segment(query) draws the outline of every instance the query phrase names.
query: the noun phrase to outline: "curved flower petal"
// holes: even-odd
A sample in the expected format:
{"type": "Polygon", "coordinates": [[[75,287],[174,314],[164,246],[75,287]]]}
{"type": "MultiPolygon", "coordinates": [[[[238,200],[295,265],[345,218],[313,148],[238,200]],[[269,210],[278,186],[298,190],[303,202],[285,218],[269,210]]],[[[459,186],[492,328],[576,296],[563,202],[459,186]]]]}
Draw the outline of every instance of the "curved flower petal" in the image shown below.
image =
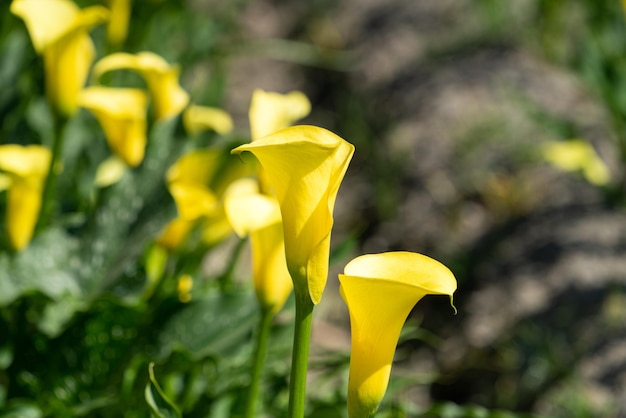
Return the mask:
{"type": "Polygon", "coordinates": [[[333,223],[333,210],[338,190],[354,151],[354,146],[331,132],[322,128],[311,126],[296,126],[282,130],[251,143],[236,148],[231,152],[236,153],[248,151],[254,154],[263,168],[279,202],[283,223],[288,267],[294,281],[294,286],[308,292],[314,304],[319,303],[327,280],[330,245],[330,236],[333,223]]]}
{"type": "Polygon", "coordinates": [[[298,91],[293,91],[286,94],[275,93],[257,89],[253,94],[249,111],[249,119],[252,139],[256,140],[290,126],[300,119],[304,118],[310,113],[311,107],[309,100],[304,94],[298,91]]]}
{"type": "Polygon", "coordinates": [[[386,391],[395,350],[402,327],[411,310],[418,301],[427,294],[442,294],[452,296],[456,288],[456,281],[451,271],[441,263],[424,255],[407,252],[391,252],[387,253],[364,255],[353,260],[345,267],[344,274],[339,275],[341,295],[349,308],[352,338],[348,400],[348,409],[350,418],[373,416],[386,391]]]}
{"type": "Polygon", "coordinates": [[[212,214],[218,209],[218,202],[216,196],[206,187],[200,185],[181,183],[183,182],[176,182],[168,185],[169,190],[175,200],[178,211],[179,217],[185,220],[193,221],[203,216],[212,214]]]}
{"type": "Polygon", "coordinates": [[[87,32],[90,28],[105,21],[108,17],[108,10],[100,6],[94,6],[83,9],[79,9],[73,2],[66,0],[15,0],[11,5],[11,11],[23,19],[27,27],[36,51],[44,56],[44,60],[46,76],[46,93],[51,103],[61,114],[69,116],[76,110],[78,93],[84,86],[89,70],[94,58],[94,46],[87,32]]]}
{"type": "Polygon", "coordinates": [[[230,133],[233,129],[233,123],[232,119],[228,113],[221,109],[217,108],[193,105],[188,107],[183,113],[183,123],[186,131],[191,135],[196,135],[207,130],[213,130],[219,134],[224,135],[230,133]]]}
{"type": "Polygon", "coordinates": [[[231,185],[225,195],[225,211],[230,222],[237,234],[241,236],[250,235],[252,253],[254,285],[257,297],[262,308],[272,313],[278,312],[282,307],[292,291],[293,285],[286,263],[284,245],[284,237],[279,207],[278,203],[274,198],[260,194],[257,181],[250,179],[241,179],[231,185]]]}
{"type": "Polygon", "coordinates": [[[219,167],[221,155],[220,151],[216,149],[198,149],[187,153],[180,157],[167,171],[166,178],[168,183],[172,183],[176,182],[188,184],[202,185],[208,187],[211,183],[219,167]]]}
{"type": "Polygon", "coordinates": [[[237,235],[241,237],[247,236],[251,231],[258,230],[273,224],[281,222],[280,208],[275,198],[259,193],[258,182],[250,178],[246,178],[235,181],[231,184],[225,193],[224,200],[225,211],[228,219],[237,235]]]}
{"type": "Polygon", "coordinates": [[[129,20],[130,19],[132,0],[109,0],[108,4],[111,12],[109,23],[107,27],[107,38],[110,43],[114,45],[119,45],[123,44],[127,37],[129,20]]]}
{"type": "Polygon", "coordinates": [[[191,221],[180,218],[178,218],[169,222],[163,230],[158,238],[157,237],[156,243],[168,250],[173,251],[181,246],[186,237],[195,225],[195,221],[191,221]]]}
{"type": "Polygon", "coordinates": [[[43,188],[50,164],[51,156],[50,150],[42,146],[34,145],[25,147],[18,145],[1,145],[0,150],[0,170],[4,171],[11,179],[8,192],[8,196],[6,217],[8,238],[12,247],[19,251],[26,247],[30,241],[36,225],[41,207],[43,188]]]}
{"type": "Polygon", "coordinates": [[[107,187],[118,182],[121,179],[128,169],[128,167],[122,160],[115,156],[111,156],[99,164],[96,173],[94,183],[97,187],[102,188],[107,187]]]}
{"type": "Polygon", "coordinates": [[[135,55],[126,53],[115,53],[107,56],[96,63],[93,70],[94,78],[99,78],[103,73],[114,70],[127,69],[139,72],[146,82],[150,91],[153,101],[156,120],[163,120],[179,114],[187,105],[189,101],[189,95],[179,84],[178,80],[180,71],[178,66],[169,64],[160,56],[151,52],[142,52],[135,55]]]}
{"type": "Polygon", "coordinates": [[[610,180],[610,173],[608,167],[598,155],[592,145],[587,141],[577,139],[566,141],[553,141],[545,143],[542,148],[543,157],[549,162],[561,170],[573,172],[580,171],[587,180],[592,184],[600,186],[608,184],[610,180]]]}
{"type": "Polygon", "coordinates": [[[78,105],[78,97],[85,84],[89,70],[95,54],[95,50],[92,40],[86,32],[81,32],[74,36],[66,37],[46,49],[44,57],[46,92],[48,99],[61,114],[68,116],[74,113],[78,105]]]}
{"type": "Polygon", "coordinates": [[[147,140],[146,133],[147,128],[146,115],[147,98],[145,93],[139,89],[112,88],[98,87],[89,87],[82,91],[79,97],[80,105],[91,111],[98,120],[113,152],[132,168],[138,166],[143,160],[147,140]]]}

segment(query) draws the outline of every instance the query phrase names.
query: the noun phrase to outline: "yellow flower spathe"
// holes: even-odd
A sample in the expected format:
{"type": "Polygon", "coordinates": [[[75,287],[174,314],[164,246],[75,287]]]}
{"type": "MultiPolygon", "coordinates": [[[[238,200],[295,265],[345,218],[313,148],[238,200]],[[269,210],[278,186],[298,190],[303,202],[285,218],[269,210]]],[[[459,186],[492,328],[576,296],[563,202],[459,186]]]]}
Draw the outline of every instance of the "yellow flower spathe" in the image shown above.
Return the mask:
{"type": "Polygon", "coordinates": [[[115,70],[127,69],[138,72],[145,80],[152,97],[156,121],[163,120],[177,115],[189,104],[189,95],[179,84],[180,67],[170,64],[158,55],[151,52],[141,52],[135,55],[127,53],[114,53],[103,58],[96,63],[93,70],[93,76],[96,80],[104,73],[115,70]]]}
{"type": "Polygon", "coordinates": [[[108,42],[115,46],[119,46],[124,43],[127,37],[129,23],[131,12],[132,0],[109,0],[108,3],[110,10],[110,18],[107,27],[107,38],[108,42]]]}
{"type": "Polygon", "coordinates": [[[79,96],[80,105],[91,111],[99,122],[104,132],[110,147],[115,154],[131,167],[136,167],[141,163],[144,157],[147,138],[147,124],[146,117],[147,97],[144,91],[137,89],[98,87],[93,86],[83,90],[79,96]]]}
{"type": "Polygon", "coordinates": [[[406,252],[390,252],[386,253],[364,255],[356,258],[346,265],[344,273],[339,275],[341,295],[349,308],[352,339],[348,396],[348,409],[350,418],[363,418],[373,416],[385,394],[389,379],[393,357],[402,326],[413,307],[424,296],[430,294],[440,294],[452,296],[457,286],[453,273],[446,267],[437,261],[421,254],[406,252]]]}
{"type": "Polygon", "coordinates": [[[311,107],[310,102],[304,94],[298,91],[294,91],[284,94],[257,89],[253,93],[249,113],[249,118],[252,141],[256,140],[290,126],[300,119],[304,118],[310,113],[311,107]]]}
{"type": "Polygon", "coordinates": [[[25,23],[36,51],[44,57],[46,92],[49,101],[60,114],[67,116],[73,114],[77,107],[77,97],[84,85],[95,54],[94,46],[88,33],[90,28],[107,20],[108,16],[108,10],[100,6],[94,6],[83,9],[79,9],[71,0],[13,0],[10,9],[12,13],[22,18],[25,23]]]}
{"type": "Polygon", "coordinates": [[[168,187],[176,203],[179,216],[166,227],[158,239],[158,243],[171,250],[178,248],[199,220],[202,224],[202,240],[205,245],[212,245],[222,240],[232,233],[232,229],[226,218],[222,201],[222,197],[226,189],[232,180],[242,175],[241,164],[233,164],[229,154],[220,149],[198,149],[190,152],[182,156],[168,171],[166,176],[168,187]]]}
{"type": "Polygon", "coordinates": [[[14,145],[0,145],[0,170],[7,174],[9,180],[6,219],[9,242],[14,249],[19,251],[25,248],[31,240],[41,209],[43,189],[51,158],[51,151],[47,148],[37,145],[26,146],[14,145]]]}
{"type": "Polygon", "coordinates": [[[204,106],[192,105],[187,107],[183,113],[183,124],[187,132],[191,135],[196,135],[207,130],[213,130],[222,135],[230,133],[233,129],[233,121],[229,114],[222,109],[204,106]]]}
{"type": "Polygon", "coordinates": [[[566,141],[551,141],[543,144],[541,151],[544,158],[553,165],[558,168],[565,171],[574,172],[580,171],[585,178],[592,184],[599,186],[607,185],[610,180],[610,173],[608,167],[598,155],[593,147],[589,142],[579,139],[573,139],[566,141]]]}
{"type": "Polygon", "coordinates": [[[287,264],[297,291],[308,293],[314,305],[320,302],[327,279],[331,233],[335,200],[342,180],[354,152],[354,146],[328,130],[312,126],[293,126],[252,142],[235,148],[232,153],[238,154],[244,151],[250,151],[259,161],[280,205],[283,224],[287,264]]]}
{"type": "Polygon", "coordinates": [[[279,205],[275,198],[260,193],[258,183],[252,179],[241,179],[234,182],[227,190],[225,194],[225,211],[228,219],[236,233],[241,237],[249,235],[252,252],[252,269],[255,291],[260,304],[263,310],[275,314],[281,309],[292,291],[293,286],[286,262],[284,244],[284,238],[279,205]]]}

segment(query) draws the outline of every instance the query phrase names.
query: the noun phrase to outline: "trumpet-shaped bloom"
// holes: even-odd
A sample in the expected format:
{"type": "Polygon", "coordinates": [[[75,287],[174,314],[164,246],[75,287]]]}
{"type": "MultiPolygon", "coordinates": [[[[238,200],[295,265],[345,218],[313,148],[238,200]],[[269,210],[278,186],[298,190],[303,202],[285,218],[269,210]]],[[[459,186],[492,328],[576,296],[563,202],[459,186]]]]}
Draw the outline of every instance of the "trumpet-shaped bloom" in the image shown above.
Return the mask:
{"type": "Polygon", "coordinates": [[[256,89],[253,94],[249,111],[249,120],[252,139],[256,140],[290,126],[300,119],[304,118],[310,113],[311,107],[309,100],[304,94],[298,91],[294,91],[286,94],[282,94],[274,92],[267,92],[263,90],[256,89]]]}
{"type": "Polygon", "coordinates": [[[147,127],[146,116],[147,98],[145,92],[139,89],[95,87],[89,87],[82,91],[79,97],[80,105],[91,111],[98,120],[104,132],[110,147],[115,154],[131,167],[136,167],[141,163],[144,157],[147,138],[147,127]]]}
{"type": "Polygon", "coordinates": [[[236,148],[232,153],[251,152],[258,159],[279,202],[283,223],[287,264],[296,288],[309,294],[314,304],[319,303],[327,280],[331,231],[333,223],[333,210],[338,190],[354,151],[354,146],[331,132],[322,128],[311,126],[295,126],[277,132],[236,148]]]}
{"type": "Polygon", "coordinates": [[[187,105],[189,101],[189,94],[180,86],[178,81],[180,70],[179,66],[169,64],[160,56],[151,52],[142,52],[135,55],[127,53],[115,53],[107,56],[97,62],[93,70],[94,78],[98,78],[104,73],[115,70],[126,69],[138,72],[146,82],[152,98],[156,120],[168,119],[180,113],[187,105]]]}
{"type": "Polygon", "coordinates": [[[228,113],[221,109],[217,108],[194,105],[190,105],[183,113],[183,123],[186,131],[191,135],[196,135],[207,130],[213,130],[222,135],[230,133],[233,128],[233,123],[232,119],[228,113]]]}
{"type": "Polygon", "coordinates": [[[90,28],[105,21],[108,17],[108,10],[100,6],[93,6],[81,10],[70,0],[14,0],[11,6],[11,12],[23,19],[25,23],[36,51],[44,56],[44,64],[46,75],[46,93],[51,104],[63,115],[68,116],[74,113],[77,107],[77,96],[84,85],[95,54],[93,43],[87,32],[90,28]]]}
{"type": "Polygon", "coordinates": [[[123,44],[127,37],[129,20],[130,18],[132,2],[131,0],[109,0],[108,4],[110,9],[110,18],[107,27],[107,38],[110,43],[116,46],[123,44]]]}
{"type": "Polygon", "coordinates": [[[346,265],[344,273],[339,275],[341,294],[349,309],[352,338],[348,399],[348,409],[350,418],[372,417],[385,393],[389,379],[393,357],[402,326],[415,304],[427,294],[440,294],[452,296],[456,288],[456,281],[451,271],[441,263],[421,254],[406,252],[392,252],[387,253],[364,255],[356,258],[346,265]]]}
{"type": "Polygon", "coordinates": [[[192,151],[181,157],[168,171],[166,176],[168,187],[176,203],[179,217],[168,224],[157,241],[169,249],[175,249],[182,243],[197,221],[201,221],[203,231],[202,236],[204,244],[209,245],[217,243],[232,233],[232,229],[226,218],[223,206],[222,197],[227,187],[233,179],[241,176],[240,163],[236,166],[227,160],[228,155],[218,149],[203,149],[192,151]]]}
{"type": "MultiPolygon", "coordinates": [[[[251,137],[253,141],[293,125],[298,120],[307,116],[310,112],[311,106],[307,97],[302,93],[298,91],[294,91],[284,94],[257,89],[253,93],[249,110],[249,118],[251,137]]],[[[257,167],[257,175],[261,191],[266,194],[270,192],[269,180],[262,167],[257,167]]]]}
{"type": "Polygon", "coordinates": [[[8,238],[12,247],[19,251],[26,247],[30,241],[36,225],[41,207],[43,189],[51,158],[51,153],[49,149],[36,145],[27,146],[13,145],[1,145],[0,150],[0,169],[6,173],[9,181],[6,218],[8,238]]]}
{"type": "Polygon", "coordinates": [[[592,184],[600,186],[608,184],[610,180],[610,173],[607,166],[597,154],[593,147],[589,142],[577,139],[577,140],[562,141],[558,142],[554,141],[545,143],[542,149],[543,157],[549,162],[561,170],[573,172],[580,171],[587,180],[592,184]]]}
{"type": "Polygon", "coordinates": [[[255,291],[262,309],[274,314],[281,309],[292,290],[293,286],[287,267],[285,256],[283,231],[280,213],[280,208],[275,198],[260,193],[257,181],[250,179],[242,179],[231,184],[225,195],[225,209],[227,217],[236,233],[242,238],[249,234],[252,252],[252,266],[255,291]]]}

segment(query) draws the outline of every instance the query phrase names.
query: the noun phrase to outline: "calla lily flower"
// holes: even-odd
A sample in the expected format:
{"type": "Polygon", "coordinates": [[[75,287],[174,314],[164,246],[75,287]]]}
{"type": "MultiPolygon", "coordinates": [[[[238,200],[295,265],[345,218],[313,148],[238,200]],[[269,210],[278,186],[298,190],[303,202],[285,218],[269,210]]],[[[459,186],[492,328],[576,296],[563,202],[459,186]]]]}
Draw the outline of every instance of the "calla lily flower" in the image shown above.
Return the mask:
{"type": "Polygon", "coordinates": [[[258,182],[252,179],[242,179],[231,184],[225,195],[225,212],[235,232],[242,238],[249,234],[252,252],[253,272],[254,285],[257,297],[263,310],[275,314],[282,308],[293,288],[285,258],[284,239],[279,205],[275,198],[259,193],[258,182]]]}
{"type": "Polygon", "coordinates": [[[168,64],[162,57],[151,52],[142,52],[135,55],[126,53],[115,53],[107,56],[97,62],[93,70],[93,76],[96,80],[104,73],[115,70],[127,69],[136,71],[145,79],[153,101],[156,121],[163,120],[178,115],[187,105],[189,101],[189,95],[179,84],[178,80],[180,72],[180,67],[168,64]]]}
{"type": "Polygon", "coordinates": [[[95,54],[95,50],[88,32],[90,28],[103,22],[108,19],[108,10],[100,6],[93,6],[81,10],[70,0],[14,0],[11,5],[10,11],[23,19],[31,37],[36,52],[43,55],[46,75],[46,91],[49,101],[60,114],[67,116],[73,114],[77,107],[77,96],[85,84],[95,54]]]}
{"type": "Polygon", "coordinates": [[[84,88],[79,97],[80,105],[91,111],[98,120],[104,132],[110,147],[115,154],[131,167],[136,167],[141,163],[144,157],[147,140],[147,126],[146,117],[147,97],[144,91],[138,89],[95,87],[84,88]]]}
{"type": "Polygon", "coordinates": [[[6,218],[8,239],[11,245],[15,250],[23,250],[28,244],[33,234],[41,209],[43,189],[51,158],[51,153],[49,149],[38,145],[25,146],[15,145],[0,145],[0,170],[6,173],[9,180],[6,218]]]}
{"type": "Polygon", "coordinates": [[[322,128],[311,126],[295,126],[274,133],[252,142],[236,148],[231,152],[237,154],[247,151],[251,152],[259,161],[275,194],[280,206],[283,223],[287,264],[297,291],[308,293],[314,305],[320,302],[327,279],[331,231],[333,223],[333,210],[338,190],[354,151],[354,146],[331,132],[322,128]]]}
{"type": "Polygon", "coordinates": [[[128,26],[130,18],[132,2],[131,0],[109,0],[108,3],[110,10],[110,18],[107,27],[107,39],[110,44],[117,46],[123,44],[127,37],[128,30],[128,26]]]}
{"type": "Polygon", "coordinates": [[[232,229],[225,215],[222,199],[224,192],[233,179],[244,175],[240,164],[235,165],[224,159],[229,156],[219,149],[202,149],[192,151],[182,156],[168,171],[166,176],[168,187],[176,203],[179,217],[168,224],[158,239],[158,243],[171,250],[178,248],[188,234],[199,221],[202,227],[202,239],[204,244],[212,245],[222,240],[232,233],[232,229]]]}
{"type": "Polygon", "coordinates": [[[446,267],[437,261],[421,254],[406,252],[390,252],[386,253],[365,255],[356,258],[346,265],[344,273],[339,275],[341,294],[349,309],[352,339],[348,396],[348,410],[350,418],[366,418],[374,415],[385,393],[388,384],[394,353],[402,327],[411,310],[420,299],[429,294],[439,294],[452,296],[457,286],[453,273],[446,267]]]}
{"type": "Polygon", "coordinates": [[[599,186],[607,185],[610,180],[610,172],[606,165],[589,142],[578,139],[564,141],[553,141],[543,144],[542,151],[543,157],[549,162],[558,168],[565,171],[574,172],[580,171],[585,178],[592,184],[599,186]]]}
{"type": "MultiPolygon", "coordinates": [[[[265,136],[286,128],[292,125],[300,119],[305,117],[310,113],[311,107],[309,100],[302,92],[294,91],[284,94],[257,89],[253,93],[249,110],[249,119],[252,142],[265,136]]],[[[257,175],[261,191],[268,195],[270,187],[268,178],[262,167],[257,167],[257,175]]]]}
{"type": "Polygon", "coordinates": [[[284,94],[257,89],[253,93],[249,113],[249,118],[251,134],[253,141],[292,125],[297,121],[307,116],[310,112],[311,108],[310,101],[302,92],[294,91],[284,94]]]}
{"type": "Polygon", "coordinates": [[[196,105],[192,105],[187,107],[183,113],[183,124],[187,132],[191,135],[196,135],[207,130],[213,130],[222,135],[230,133],[233,129],[233,123],[232,119],[228,113],[221,109],[217,108],[196,105]]]}

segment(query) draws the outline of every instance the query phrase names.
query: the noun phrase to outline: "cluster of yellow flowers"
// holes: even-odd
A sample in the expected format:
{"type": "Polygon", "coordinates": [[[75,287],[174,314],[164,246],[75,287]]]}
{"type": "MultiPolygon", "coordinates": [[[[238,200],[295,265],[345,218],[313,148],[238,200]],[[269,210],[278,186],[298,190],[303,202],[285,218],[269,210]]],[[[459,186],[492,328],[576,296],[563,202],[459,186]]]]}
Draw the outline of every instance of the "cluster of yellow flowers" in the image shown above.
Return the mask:
{"type": "MultiPolygon", "coordinates": [[[[328,274],[333,211],[339,188],[354,152],[354,146],[328,130],[313,126],[291,126],[310,112],[310,103],[302,93],[294,92],[285,95],[258,90],[253,94],[249,115],[252,141],[231,151],[247,162],[246,152],[254,156],[255,179],[250,176],[251,171],[235,157],[229,158],[227,170],[217,168],[224,162],[223,154],[213,149],[195,150],[182,156],[168,171],[166,183],[178,209],[178,217],[170,222],[156,239],[156,243],[168,252],[180,247],[191,230],[201,222],[204,242],[210,244],[220,242],[233,231],[241,237],[249,236],[252,248],[254,285],[262,311],[272,316],[281,309],[293,289],[296,295],[296,310],[300,302],[308,307],[305,318],[321,300],[328,274]]],[[[104,132],[111,150],[122,164],[108,161],[99,177],[104,185],[115,182],[126,167],[131,169],[142,164],[147,141],[147,118],[149,101],[155,122],[181,115],[186,129],[191,135],[209,127],[219,133],[226,133],[233,129],[231,118],[219,109],[190,105],[189,95],[179,84],[180,69],[150,51],[133,54],[119,52],[108,55],[93,65],[94,48],[88,32],[91,27],[107,20],[110,11],[100,5],[80,10],[71,0],[14,0],[10,10],[25,21],[36,51],[44,56],[47,97],[58,118],[68,118],[80,107],[88,109],[97,119],[104,132]],[[97,85],[103,74],[117,70],[135,70],[145,81],[148,90],[97,85]],[[92,85],[85,87],[90,72],[92,85]]],[[[349,417],[370,417],[375,413],[386,391],[396,344],[403,324],[413,306],[426,294],[452,295],[456,289],[456,281],[452,273],[441,263],[420,254],[405,252],[363,255],[350,262],[340,276],[341,294],[349,309],[352,332],[352,345],[348,397],[349,417]]],[[[39,215],[46,178],[52,172],[55,162],[51,151],[41,146],[3,145],[0,149],[0,186],[9,190],[7,216],[9,241],[15,250],[24,250],[32,235],[39,215]]],[[[179,283],[180,300],[189,301],[192,279],[187,273],[179,283]]],[[[118,43],[125,33],[124,26],[111,25],[110,41],[118,43]]],[[[118,7],[127,20],[128,8],[113,0],[110,7],[118,7]]],[[[291,415],[300,416],[299,408],[294,406],[291,415]]]]}

